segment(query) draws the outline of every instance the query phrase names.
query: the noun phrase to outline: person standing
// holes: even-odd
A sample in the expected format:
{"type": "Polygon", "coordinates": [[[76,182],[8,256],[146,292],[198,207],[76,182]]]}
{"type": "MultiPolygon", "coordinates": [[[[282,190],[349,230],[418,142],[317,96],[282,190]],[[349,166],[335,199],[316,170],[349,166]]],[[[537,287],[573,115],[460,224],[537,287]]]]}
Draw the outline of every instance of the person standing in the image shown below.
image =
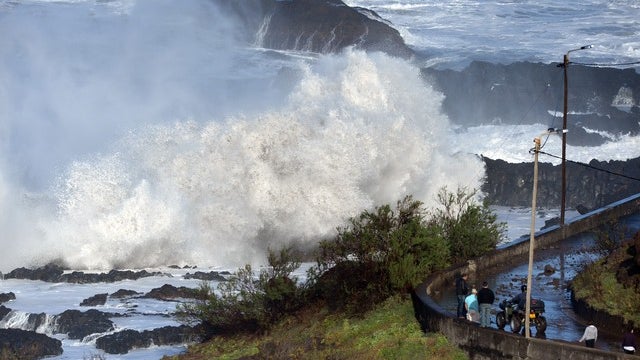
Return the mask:
{"type": "Polygon", "coordinates": [[[622,344],[623,350],[625,354],[635,354],[636,342],[636,338],[634,332],[633,326],[629,326],[628,330],[627,331],[623,336],[622,344]]]}
{"type": "Polygon", "coordinates": [[[584,332],[582,336],[579,341],[580,342],[585,342],[586,347],[593,348],[595,347],[595,343],[597,339],[598,331],[597,333],[597,328],[592,324],[590,324],[590,325],[586,327],[584,332]]]}
{"type": "Polygon", "coordinates": [[[474,322],[479,322],[479,308],[477,298],[477,291],[474,286],[471,291],[471,294],[465,298],[465,308],[467,312],[467,317],[466,315],[467,320],[474,322]]]}
{"type": "Polygon", "coordinates": [[[495,300],[495,295],[493,291],[488,287],[488,282],[484,281],[482,284],[482,288],[478,291],[477,298],[479,306],[480,318],[480,327],[490,327],[491,323],[491,307],[495,300]]]}
{"type": "Polygon", "coordinates": [[[465,318],[466,314],[465,307],[465,299],[467,296],[469,291],[467,282],[468,274],[462,273],[456,279],[456,284],[455,282],[456,287],[457,305],[457,314],[458,318],[465,318]]]}

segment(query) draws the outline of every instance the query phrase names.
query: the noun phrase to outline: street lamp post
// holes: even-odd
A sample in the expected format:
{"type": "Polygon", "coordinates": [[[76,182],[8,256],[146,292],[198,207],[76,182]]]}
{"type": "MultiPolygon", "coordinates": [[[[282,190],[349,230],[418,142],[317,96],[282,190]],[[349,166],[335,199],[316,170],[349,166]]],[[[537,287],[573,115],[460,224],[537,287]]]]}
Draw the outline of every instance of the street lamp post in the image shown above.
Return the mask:
{"type": "MultiPolygon", "coordinates": [[[[541,136],[559,132],[555,129],[551,128],[534,138],[534,169],[533,180],[532,203],[532,210],[530,234],[529,249],[529,257],[527,279],[527,286],[525,308],[525,334],[526,338],[530,338],[530,322],[531,304],[532,278],[535,243],[535,219],[537,194],[538,172],[538,157],[541,146],[541,136]]],[[[566,134],[566,130],[562,130],[563,138],[566,134]]]]}
{"type": "Polygon", "coordinates": [[[563,58],[564,80],[564,96],[563,119],[562,148],[562,165],[561,163],[562,177],[561,201],[560,218],[560,225],[564,227],[565,219],[566,195],[566,143],[567,123],[568,101],[568,79],[567,70],[569,63],[569,53],[580,50],[590,49],[593,45],[585,45],[585,46],[567,51],[563,58]]]}

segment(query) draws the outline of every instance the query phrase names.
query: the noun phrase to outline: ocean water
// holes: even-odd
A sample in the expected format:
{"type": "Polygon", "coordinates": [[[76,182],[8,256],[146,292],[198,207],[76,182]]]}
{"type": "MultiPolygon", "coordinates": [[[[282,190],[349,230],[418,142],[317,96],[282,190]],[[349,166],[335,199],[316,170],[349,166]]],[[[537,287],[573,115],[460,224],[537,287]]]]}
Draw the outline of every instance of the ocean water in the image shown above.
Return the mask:
{"type": "MultiPolygon", "coordinates": [[[[234,269],[246,263],[264,264],[266,248],[293,242],[312,244],[331,234],[349,217],[381,203],[393,203],[409,193],[429,206],[435,206],[435,195],[442,186],[478,188],[485,173],[478,154],[512,162],[531,161],[531,140],[549,127],[545,120],[536,125],[488,125],[455,129],[441,109],[443,96],[418,77],[421,66],[460,68],[473,59],[505,63],[520,61],[560,62],[565,51],[593,43],[592,50],[572,53],[572,61],[607,63],[637,61],[640,48],[640,5],[634,1],[445,1],[347,1],[348,5],[370,7],[391,23],[420,55],[413,62],[354,50],[332,55],[278,52],[236,41],[239,25],[221,15],[211,2],[195,0],[68,0],[0,1],[0,151],[0,272],[61,259],[75,269],[99,271],[114,268],[162,268],[171,264],[234,269]]],[[[0,281],[0,292],[17,291],[25,296],[14,305],[27,313],[66,308],[105,289],[0,281]],[[64,289],[61,305],[37,303],[35,294],[64,289]]],[[[578,161],[624,159],[640,157],[639,137],[620,136],[597,148],[567,147],[569,158],[578,161]]],[[[529,210],[500,208],[501,218],[509,223],[510,238],[529,232],[529,210]]],[[[65,343],[65,357],[92,350],[91,344],[65,343]]],[[[550,138],[545,151],[559,153],[560,139],[550,138]]],[[[144,313],[141,327],[156,324],[157,318],[144,313]]],[[[555,211],[550,210],[541,215],[538,227],[555,211]]],[[[156,311],[167,312],[171,306],[164,304],[156,311]]]]}
{"type": "Polygon", "coordinates": [[[401,33],[406,43],[419,52],[429,56],[424,65],[459,68],[474,59],[506,64],[521,61],[550,63],[563,61],[563,55],[568,51],[587,45],[593,45],[592,49],[570,53],[570,59],[575,62],[611,64],[637,62],[640,57],[640,4],[634,0],[603,1],[599,0],[570,0],[561,2],[546,0],[512,0],[482,1],[470,0],[450,1],[396,0],[348,0],[344,2],[351,6],[361,6],[375,11],[401,33]]]}

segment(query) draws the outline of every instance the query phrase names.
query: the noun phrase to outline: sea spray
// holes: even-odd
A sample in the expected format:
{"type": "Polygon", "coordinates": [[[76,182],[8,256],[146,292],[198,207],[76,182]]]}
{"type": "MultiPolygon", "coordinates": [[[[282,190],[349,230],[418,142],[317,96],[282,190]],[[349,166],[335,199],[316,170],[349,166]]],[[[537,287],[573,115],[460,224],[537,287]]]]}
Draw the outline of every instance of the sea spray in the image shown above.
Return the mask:
{"type": "Polygon", "coordinates": [[[264,262],[266,249],[291,243],[312,244],[335,233],[335,228],[364,209],[398,200],[410,194],[430,205],[434,204],[435,194],[442,186],[478,188],[483,174],[482,162],[472,154],[447,154],[448,119],[440,111],[442,96],[423,82],[417,69],[407,62],[382,55],[350,50],[342,54],[325,56],[313,64],[303,63],[300,80],[285,105],[250,117],[241,114],[201,123],[187,120],[168,125],[156,124],[134,131],[116,143],[111,153],[72,163],[58,184],[59,214],[48,228],[43,228],[48,244],[44,249],[59,256],[74,268],[147,267],[176,263],[227,266],[264,262]]]}

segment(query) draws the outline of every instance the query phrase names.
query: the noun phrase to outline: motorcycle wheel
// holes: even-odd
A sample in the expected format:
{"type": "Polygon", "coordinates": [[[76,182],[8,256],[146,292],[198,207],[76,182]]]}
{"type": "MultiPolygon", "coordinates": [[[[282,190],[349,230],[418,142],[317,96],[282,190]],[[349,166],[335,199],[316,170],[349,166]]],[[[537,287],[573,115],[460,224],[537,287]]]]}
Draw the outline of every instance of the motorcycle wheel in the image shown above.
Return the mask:
{"type": "Polygon", "coordinates": [[[544,333],[547,327],[547,322],[545,317],[541,316],[540,316],[536,318],[536,329],[537,333],[544,333]]]}
{"type": "Polygon", "coordinates": [[[498,329],[503,330],[506,325],[507,321],[506,320],[506,316],[504,311],[503,311],[496,313],[496,324],[498,328],[498,329]]]}
{"type": "Polygon", "coordinates": [[[514,314],[514,316],[512,316],[510,324],[513,333],[519,333],[521,329],[522,325],[522,323],[519,317],[514,314]]]}

